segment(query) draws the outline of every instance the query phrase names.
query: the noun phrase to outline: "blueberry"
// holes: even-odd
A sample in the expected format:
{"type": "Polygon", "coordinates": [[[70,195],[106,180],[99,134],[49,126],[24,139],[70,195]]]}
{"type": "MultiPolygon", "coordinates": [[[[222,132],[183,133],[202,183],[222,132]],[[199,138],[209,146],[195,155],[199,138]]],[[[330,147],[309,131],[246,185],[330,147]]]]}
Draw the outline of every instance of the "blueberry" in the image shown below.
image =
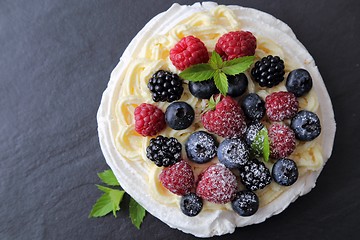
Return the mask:
{"type": "Polygon", "coordinates": [[[304,69],[295,69],[289,73],[286,83],[286,87],[288,91],[294,93],[295,97],[300,97],[304,95],[310,91],[312,87],[313,83],[312,84],[312,79],[308,71],[304,69]]]}
{"type": "Polygon", "coordinates": [[[296,164],[293,160],[285,158],[284,158],[277,160],[272,169],[272,176],[275,182],[281,185],[285,186],[289,186],[293,184],[297,181],[298,177],[298,169],[296,164]]]}
{"type": "Polygon", "coordinates": [[[191,134],[187,140],[185,144],[185,148],[187,155],[187,157],[191,160],[196,163],[204,163],[208,162],[213,158],[215,157],[217,149],[217,143],[213,136],[203,131],[199,131],[191,134]]]}
{"type": "Polygon", "coordinates": [[[209,80],[198,82],[189,82],[189,89],[192,95],[198,98],[203,99],[208,99],[214,94],[220,93],[219,92],[219,91],[216,87],[213,79],[209,79],[209,80]]]}
{"type": "Polygon", "coordinates": [[[193,217],[199,214],[202,209],[203,205],[202,199],[193,193],[189,193],[181,197],[180,204],[181,211],[186,215],[190,217],[193,217]]]}
{"type": "Polygon", "coordinates": [[[232,206],[233,210],[241,216],[246,217],[246,216],[250,216],[256,213],[259,207],[259,200],[256,194],[248,190],[244,190],[244,191],[237,192],[235,197],[232,202],[232,206]]]}
{"type": "Polygon", "coordinates": [[[251,122],[247,127],[245,136],[245,140],[248,145],[251,146],[253,142],[254,141],[256,136],[261,129],[265,127],[264,126],[261,122],[257,122],[257,121],[255,122],[251,122]]]}
{"type": "Polygon", "coordinates": [[[251,94],[246,95],[242,102],[241,106],[243,110],[246,117],[250,120],[261,120],[265,114],[265,103],[261,98],[261,97],[254,93],[249,93],[251,94]]]}
{"type": "Polygon", "coordinates": [[[228,81],[228,90],[227,95],[234,97],[238,97],[242,95],[247,89],[248,84],[248,80],[245,74],[244,73],[240,73],[233,76],[231,75],[227,75],[228,81]]]}
{"type": "Polygon", "coordinates": [[[238,168],[242,166],[248,161],[249,157],[249,151],[248,147],[245,142],[244,143],[241,139],[235,138],[231,139],[226,139],[220,143],[217,153],[219,160],[219,162],[223,164],[228,168],[238,168]]]}
{"type": "Polygon", "coordinates": [[[176,130],[180,130],[188,128],[192,123],[194,119],[194,115],[195,115],[193,108],[188,104],[184,102],[174,102],[169,105],[166,110],[165,115],[165,120],[168,126],[171,128],[176,130]]]}
{"type": "Polygon", "coordinates": [[[305,110],[303,110],[299,112],[294,116],[291,121],[291,125],[290,125],[294,132],[297,139],[303,141],[310,141],[314,139],[319,136],[321,132],[321,128],[320,121],[318,117],[315,113],[305,110]]]}

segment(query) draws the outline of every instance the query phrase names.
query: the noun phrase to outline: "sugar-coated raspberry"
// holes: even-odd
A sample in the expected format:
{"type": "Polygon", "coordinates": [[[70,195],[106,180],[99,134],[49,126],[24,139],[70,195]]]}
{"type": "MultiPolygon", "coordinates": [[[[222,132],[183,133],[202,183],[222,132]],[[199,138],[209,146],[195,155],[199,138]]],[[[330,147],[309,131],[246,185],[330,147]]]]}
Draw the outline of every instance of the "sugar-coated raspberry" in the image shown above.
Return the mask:
{"type": "Polygon", "coordinates": [[[163,186],[169,190],[171,192],[178,195],[184,195],[190,192],[192,188],[194,185],[194,177],[192,169],[190,165],[185,161],[181,161],[169,167],[163,169],[159,176],[159,179],[163,186]]]}
{"type": "Polygon", "coordinates": [[[165,116],[161,109],[160,109],[153,105],[152,104],[142,103],[142,104],[135,108],[134,114],[135,116],[135,131],[144,136],[153,136],[160,132],[161,130],[165,128],[166,125],[165,120],[165,116]]]}
{"type": "Polygon", "coordinates": [[[203,42],[199,39],[193,36],[188,36],[181,39],[170,51],[170,59],[175,67],[181,71],[193,65],[201,63],[207,63],[209,60],[209,55],[206,47],[203,42]]]}
{"type": "Polygon", "coordinates": [[[296,145],[295,138],[295,134],[292,129],[285,125],[283,125],[278,123],[274,123],[269,127],[268,132],[269,139],[270,145],[270,157],[276,159],[280,158],[284,158],[290,155],[295,149],[296,145]]]}
{"type": "Polygon", "coordinates": [[[237,188],[237,183],[235,175],[227,168],[221,164],[215,164],[217,165],[212,165],[205,170],[199,177],[198,186],[197,184],[196,193],[197,195],[206,200],[213,203],[224,204],[230,202],[234,196],[236,192],[237,188]]]}
{"type": "Polygon", "coordinates": [[[256,39],[252,33],[248,31],[235,31],[227,33],[220,37],[215,47],[215,51],[225,60],[229,60],[245,56],[251,56],[255,54],[256,44],[256,39]]]}
{"type": "Polygon", "coordinates": [[[294,94],[290,92],[280,91],[282,92],[275,92],[271,94],[266,97],[265,102],[266,113],[268,117],[271,121],[281,121],[285,119],[289,119],[295,116],[298,110],[299,103],[294,94]]]}
{"type": "Polygon", "coordinates": [[[229,138],[236,137],[241,137],[245,133],[246,129],[246,124],[244,114],[241,108],[235,100],[229,96],[221,98],[223,99],[216,105],[215,110],[211,110],[203,114],[201,117],[202,122],[205,128],[209,131],[215,133],[220,136],[229,138]]]}

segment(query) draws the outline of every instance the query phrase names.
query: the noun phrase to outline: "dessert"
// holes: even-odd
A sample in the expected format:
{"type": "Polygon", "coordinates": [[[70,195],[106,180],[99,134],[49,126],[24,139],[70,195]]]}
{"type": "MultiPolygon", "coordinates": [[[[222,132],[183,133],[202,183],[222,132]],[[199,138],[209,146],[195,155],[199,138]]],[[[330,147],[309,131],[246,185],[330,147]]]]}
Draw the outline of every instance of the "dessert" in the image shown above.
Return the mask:
{"type": "Polygon", "coordinates": [[[108,87],[104,93],[97,117],[100,143],[106,160],[124,189],[149,212],[170,226],[200,237],[206,237],[231,233],[238,227],[261,222],[267,218],[282,211],[299,196],[306,194],[315,186],[316,179],[331,154],[335,131],[334,117],[330,99],[313,59],[286,24],[265,13],[252,9],[235,6],[219,6],[215,3],[207,2],[186,6],[174,5],[167,11],[153,18],[136,36],[125,51],[119,63],[112,73],[108,87]],[[209,70],[203,72],[202,81],[194,81],[188,78],[182,78],[184,72],[196,66],[209,70]],[[239,71],[237,67],[250,61],[249,66],[239,71]],[[254,55],[255,61],[248,56],[254,55]]]}

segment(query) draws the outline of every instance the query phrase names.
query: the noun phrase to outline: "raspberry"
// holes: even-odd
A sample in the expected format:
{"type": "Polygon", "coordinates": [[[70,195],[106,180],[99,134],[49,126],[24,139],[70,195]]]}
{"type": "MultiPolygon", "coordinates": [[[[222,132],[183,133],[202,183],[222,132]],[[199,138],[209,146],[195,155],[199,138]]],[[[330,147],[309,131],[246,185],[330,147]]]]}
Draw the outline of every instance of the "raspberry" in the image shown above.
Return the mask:
{"type": "Polygon", "coordinates": [[[284,158],[290,155],[295,149],[295,134],[292,129],[287,126],[277,123],[273,123],[268,130],[268,133],[270,145],[270,157],[276,159],[280,158],[284,158]]]}
{"type": "Polygon", "coordinates": [[[211,110],[203,114],[201,117],[202,122],[204,126],[208,131],[213,132],[220,136],[229,138],[236,137],[241,137],[245,133],[246,129],[245,117],[241,108],[238,104],[233,98],[227,96],[222,98],[222,100],[216,105],[215,110],[211,110]]]}
{"type": "Polygon", "coordinates": [[[151,136],[155,135],[161,131],[166,126],[164,112],[163,114],[162,110],[153,105],[145,103],[142,103],[142,104],[135,108],[134,114],[135,116],[135,131],[144,136],[151,136]]]}
{"type": "Polygon", "coordinates": [[[181,39],[170,51],[170,59],[175,67],[181,71],[193,65],[201,63],[207,63],[209,60],[209,55],[206,47],[203,42],[199,39],[193,36],[188,36],[181,39]]]}
{"type": "Polygon", "coordinates": [[[231,201],[235,194],[237,189],[237,183],[235,175],[227,168],[221,164],[215,164],[217,165],[212,165],[207,168],[199,177],[198,184],[196,190],[196,194],[206,200],[213,203],[223,204],[231,201]]]}
{"type": "Polygon", "coordinates": [[[215,51],[225,60],[229,60],[245,56],[251,56],[255,54],[256,44],[256,39],[251,32],[245,31],[237,31],[233,32],[230,32],[220,37],[215,47],[215,51]]]}
{"type": "Polygon", "coordinates": [[[268,117],[271,121],[281,121],[285,119],[289,119],[295,116],[298,110],[298,105],[299,105],[298,101],[293,93],[287,92],[281,91],[283,92],[275,92],[271,94],[266,97],[265,102],[266,113],[268,117]]]}
{"type": "Polygon", "coordinates": [[[163,169],[159,176],[159,179],[163,186],[169,190],[171,192],[178,195],[184,195],[190,192],[194,184],[194,177],[193,172],[190,165],[186,162],[185,161],[181,161],[169,167],[163,169]]]}

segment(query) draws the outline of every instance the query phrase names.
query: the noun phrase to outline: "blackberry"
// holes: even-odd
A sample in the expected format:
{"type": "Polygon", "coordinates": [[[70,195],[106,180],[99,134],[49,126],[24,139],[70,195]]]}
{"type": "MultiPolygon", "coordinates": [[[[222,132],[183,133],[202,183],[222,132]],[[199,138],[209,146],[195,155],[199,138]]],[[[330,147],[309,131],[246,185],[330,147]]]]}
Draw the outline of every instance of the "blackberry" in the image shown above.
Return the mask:
{"type": "Polygon", "coordinates": [[[167,101],[168,102],[172,102],[180,99],[183,92],[182,79],[176,74],[166,71],[162,70],[158,70],[151,78],[148,83],[148,87],[149,89],[152,93],[152,97],[153,101],[157,102],[161,101],[163,102],[167,101]]]}
{"type": "Polygon", "coordinates": [[[199,214],[202,209],[203,205],[203,202],[201,198],[199,197],[194,193],[189,193],[181,197],[180,203],[180,207],[182,212],[186,215],[190,217],[193,217],[199,214]]]}
{"type": "Polygon", "coordinates": [[[178,141],[177,139],[172,137],[168,138],[160,135],[150,140],[150,143],[146,150],[147,154],[146,153],[147,158],[154,162],[158,167],[162,166],[167,167],[172,165],[180,161],[181,159],[181,154],[182,146],[178,141]]]}
{"type": "Polygon", "coordinates": [[[270,88],[277,85],[284,80],[284,73],[285,75],[284,66],[284,61],[279,58],[281,57],[276,56],[268,55],[255,63],[255,67],[251,70],[251,74],[255,80],[257,82],[258,82],[261,87],[266,87],[270,88]]]}
{"type": "Polygon", "coordinates": [[[249,161],[243,166],[239,169],[240,171],[241,181],[245,186],[248,190],[254,191],[259,189],[263,189],[266,186],[271,183],[272,178],[269,170],[263,163],[256,159],[254,159],[249,161]]]}
{"type": "Polygon", "coordinates": [[[252,192],[247,190],[242,190],[244,191],[237,192],[234,199],[232,201],[232,206],[233,210],[241,216],[246,217],[246,216],[250,216],[256,213],[259,207],[259,199],[256,194],[252,192]]]}

